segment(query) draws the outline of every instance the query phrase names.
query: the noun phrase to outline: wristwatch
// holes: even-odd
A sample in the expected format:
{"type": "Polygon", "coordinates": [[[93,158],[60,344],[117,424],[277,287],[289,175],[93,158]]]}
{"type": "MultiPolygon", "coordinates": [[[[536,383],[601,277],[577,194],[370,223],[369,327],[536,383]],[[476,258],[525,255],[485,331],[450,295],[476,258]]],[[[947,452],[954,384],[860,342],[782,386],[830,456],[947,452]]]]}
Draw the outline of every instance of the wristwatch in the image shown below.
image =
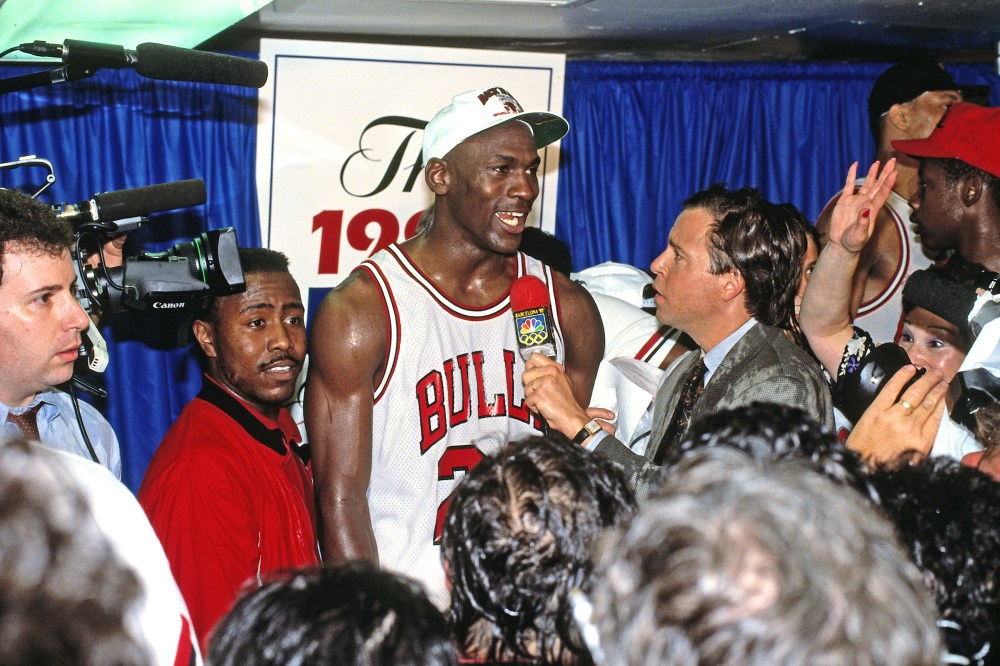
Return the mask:
{"type": "Polygon", "coordinates": [[[592,419],[584,424],[581,430],[573,437],[572,441],[576,444],[582,445],[585,440],[599,432],[602,428],[599,422],[595,419],[592,419]]]}

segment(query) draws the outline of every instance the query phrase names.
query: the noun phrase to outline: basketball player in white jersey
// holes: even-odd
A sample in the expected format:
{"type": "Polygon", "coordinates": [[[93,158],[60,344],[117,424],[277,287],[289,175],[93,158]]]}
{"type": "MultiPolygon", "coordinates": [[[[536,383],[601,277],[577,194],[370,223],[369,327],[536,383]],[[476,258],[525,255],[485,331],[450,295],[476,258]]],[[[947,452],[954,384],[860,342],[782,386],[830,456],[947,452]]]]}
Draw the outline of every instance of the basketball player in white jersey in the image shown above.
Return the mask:
{"type": "Polygon", "coordinates": [[[559,357],[564,358],[577,399],[587,405],[603,349],[602,323],[592,299],[583,288],[517,251],[526,220],[538,192],[539,149],[565,135],[569,124],[557,114],[526,112],[506,90],[496,87],[459,94],[428,123],[424,135],[425,181],[434,194],[433,222],[420,235],[382,251],[361,265],[324,300],[313,323],[311,363],[307,382],[305,413],[312,451],[325,563],[364,558],[421,580],[439,607],[448,603],[438,542],[449,495],[461,474],[509,441],[540,432],[541,425],[525,407],[521,375],[525,366],[518,351],[508,292],[513,279],[531,273],[546,282],[551,301],[559,357]]]}
{"type": "MultiPolygon", "coordinates": [[[[929,135],[951,105],[962,100],[957,84],[941,65],[929,58],[916,57],[888,68],[877,80],[869,98],[869,118],[877,149],[877,160],[884,164],[892,157],[896,157],[897,181],[877,219],[873,239],[863,250],[855,277],[851,310],[856,325],[869,332],[876,343],[894,341],[901,329],[902,309],[902,287],[908,274],[931,265],[937,257],[934,252],[923,248],[910,220],[912,209],[907,202],[917,191],[919,160],[893,151],[892,140],[923,139],[929,135]]],[[[836,196],[821,214],[816,224],[825,241],[836,196]]]]}

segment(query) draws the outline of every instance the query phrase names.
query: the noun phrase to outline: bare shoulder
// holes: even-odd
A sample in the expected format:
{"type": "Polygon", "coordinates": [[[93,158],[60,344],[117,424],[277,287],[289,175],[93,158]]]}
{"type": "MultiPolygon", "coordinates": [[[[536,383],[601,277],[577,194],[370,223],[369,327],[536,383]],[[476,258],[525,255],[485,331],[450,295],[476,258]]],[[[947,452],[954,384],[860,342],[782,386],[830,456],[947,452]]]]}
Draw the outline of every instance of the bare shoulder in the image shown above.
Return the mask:
{"type": "Polygon", "coordinates": [[[588,405],[598,366],[604,353],[604,330],[600,314],[594,300],[588,291],[562,274],[555,274],[555,282],[560,305],[560,315],[566,347],[566,370],[570,377],[575,396],[579,404],[588,405]]]}
{"type": "Polygon", "coordinates": [[[362,271],[354,271],[325,297],[314,316],[311,326],[310,343],[310,363],[322,366],[332,362],[341,367],[351,360],[358,361],[365,360],[368,367],[381,362],[386,342],[386,335],[384,302],[380,290],[372,279],[362,271]]]}
{"type": "Polygon", "coordinates": [[[603,355],[604,341],[602,320],[596,304],[592,296],[585,288],[569,279],[566,275],[554,272],[556,291],[558,295],[561,317],[564,323],[574,331],[581,333],[593,341],[595,345],[599,344],[600,354],[603,355]]]}
{"type": "Polygon", "coordinates": [[[556,289],[560,301],[560,305],[563,310],[579,310],[587,314],[599,312],[594,299],[586,289],[563,274],[553,271],[556,289]]]}

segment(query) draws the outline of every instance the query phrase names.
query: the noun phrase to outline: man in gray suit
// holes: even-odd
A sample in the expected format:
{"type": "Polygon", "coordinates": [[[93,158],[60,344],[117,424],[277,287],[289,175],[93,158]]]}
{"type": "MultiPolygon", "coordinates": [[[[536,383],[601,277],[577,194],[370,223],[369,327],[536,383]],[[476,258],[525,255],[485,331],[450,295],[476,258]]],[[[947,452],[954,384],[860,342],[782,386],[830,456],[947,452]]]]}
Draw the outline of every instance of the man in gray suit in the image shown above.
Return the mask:
{"type": "Polygon", "coordinates": [[[623,465],[641,499],[645,498],[665,452],[677,446],[692,421],[721,410],[763,401],[801,408],[819,422],[832,427],[833,417],[830,391],[817,362],[794,341],[794,299],[802,274],[806,240],[801,216],[789,207],[768,203],[759,192],[748,187],[735,191],[716,185],[689,198],[670,232],[667,248],[652,264],[658,320],[686,332],[700,347],[678,359],[666,373],[651,406],[651,436],[630,446],[602,430],[602,424],[591,416],[611,417],[607,410],[585,409],[574,400],[563,367],[538,353],[531,357],[522,378],[529,407],[547,420],[549,427],[623,465]]]}

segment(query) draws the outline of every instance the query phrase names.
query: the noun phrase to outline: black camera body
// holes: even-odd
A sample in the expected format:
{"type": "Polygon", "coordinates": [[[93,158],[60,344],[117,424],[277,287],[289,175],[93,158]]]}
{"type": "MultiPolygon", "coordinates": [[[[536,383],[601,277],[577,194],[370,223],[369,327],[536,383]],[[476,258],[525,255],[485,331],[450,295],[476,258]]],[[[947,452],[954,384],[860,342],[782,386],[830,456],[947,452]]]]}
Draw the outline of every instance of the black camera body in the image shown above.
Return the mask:
{"type": "MultiPolygon", "coordinates": [[[[892,376],[900,369],[911,362],[905,350],[895,344],[887,343],[878,346],[862,360],[861,366],[857,372],[849,374],[841,381],[834,395],[834,404],[852,423],[856,423],[881,391],[892,376]]],[[[925,368],[920,368],[915,375],[903,388],[900,395],[911,385],[925,373],[925,368]]]]}
{"type": "Polygon", "coordinates": [[[74,229],[76,240],[72,254],[78,281],[77,299],[86,312],[120,313],[128,309],[151,313],[192,315],[207,306],[213,296],[237,293],[246,288],[239,256],[235,230],[231,228],[209,231],[190,241],[176,244],[170,250],[124,258],[121,266],[109,268],[105,265],[102,248],[111,238],[138,229],[150,213],[203,204],[206,200],[205,184],[200,178],[94,195],[93,199],[74,205],[56,206],[57,216],[67,221],[74,229]],[[97,252],[101,259],[95,268],[86,264],[85,244],[97,252]]]}
{"type": "Polygon", "coordinates": [[[193,314],[207,307],[212,297],[237,293],[246,287],[239,257],[237,240],[233,227],[203,233],[192,241],[177,244],[166,252],[142,254],[124,258],[123,266],[108,268],[102,264],[95,268],[83,263],[79,251],[75,258],[78,280],[77,299],[88,313],[96,310],[111,314],[121,313],[127,309],[153,313],[193,314]]]}

